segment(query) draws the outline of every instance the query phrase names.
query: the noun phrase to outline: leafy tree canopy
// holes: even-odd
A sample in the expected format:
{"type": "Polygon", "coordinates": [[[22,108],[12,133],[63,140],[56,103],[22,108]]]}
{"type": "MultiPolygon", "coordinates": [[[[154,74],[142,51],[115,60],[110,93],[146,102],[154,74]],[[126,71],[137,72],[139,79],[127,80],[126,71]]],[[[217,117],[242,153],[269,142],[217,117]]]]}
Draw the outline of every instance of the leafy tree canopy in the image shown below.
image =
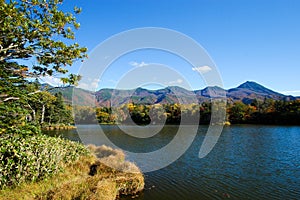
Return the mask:
{"type": "Polygon", "coordinates": [[[86,56],[85,53],[87,49],[79,46],[79,44],[69,42],[75,38],[73,30],[79,28],[80,24],[76,22],[76,19],[74,15],[80,13],[80,9],[75,7],[73,13],[68,12],[64,12],[59,9],[59,5],[64,1],[60,0],[11,0],[8,2],[4,0],[0,0],[0,62],[8,62],[27,59],[33,59],[32,64],[33,63],[31,75],[53,75],[56,73],[67,73],[68,71],[65,67],[72,65],[73,61],[77,59],[82,59],[86,56]]]}

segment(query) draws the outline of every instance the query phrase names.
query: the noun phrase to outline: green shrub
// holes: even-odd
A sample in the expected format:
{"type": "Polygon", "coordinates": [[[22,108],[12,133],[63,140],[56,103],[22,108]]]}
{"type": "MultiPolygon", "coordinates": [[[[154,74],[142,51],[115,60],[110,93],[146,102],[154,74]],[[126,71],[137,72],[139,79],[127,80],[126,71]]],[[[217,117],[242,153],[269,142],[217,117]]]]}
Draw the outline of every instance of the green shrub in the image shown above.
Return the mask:
{"type": "Polygon", "coordinates": [[[49,177],[61,171],[64,165],[68,164],[78,159],[82,155],[86,155],[90,152],[81,144],[60,138],[55,138],[40,134],[36,135],[5,134],[4,134],[0,136],[0,189],[9,186],[16,186],[26,181],[33,182],[49,177]]]}

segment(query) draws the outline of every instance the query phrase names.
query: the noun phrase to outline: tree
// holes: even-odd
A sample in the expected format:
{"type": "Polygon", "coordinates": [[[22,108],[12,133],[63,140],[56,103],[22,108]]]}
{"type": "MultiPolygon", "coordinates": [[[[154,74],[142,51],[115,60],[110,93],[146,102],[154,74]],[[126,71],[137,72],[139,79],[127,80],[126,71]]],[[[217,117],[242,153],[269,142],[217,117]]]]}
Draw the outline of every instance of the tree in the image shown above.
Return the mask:
{"type": "MultiPolygon", "coordinates": [[[[2,119],[0,125],[1,130],[15,129],[19,123],[22,126],[27,123],[26,118],[28,114],[32,112],[29,102],[33,95],[38,92],[34,86],[28,82],[28,78],[50,75],[50,76],[68,73],[67,66],[71,66],[75,60],[85,58],[87,49],[81,47],[76,43],[71,42],[75,38],[73,29],[79,29],[79,23],[77,23],[74,15],[80,13],[80,9],[75,7],[73,13],[60,11],[59,6],[64,0],[12,0],[10,1],[0,0],[0,96],[0,116],[2,119]],[[17,123],[12,119],[17,119],[17,123]],[[34,63],[29,65],[25,63],[34,63]]],[[[68,78],[64,77],[63,82],[71,84],[76,84],[80,77],[71,73],[68,78]]]]}
{"type": "Polygon", "coordinates": [[[32,119],[36,124],[41,123],[39,124],[43,124],[45,119],[45,115],[46,109],[49,109],[53,104],[56,98],[53,95],[46,91],[42,91],[36,93],[30,94],[30,98],[28,98],[28,106],[32,112],[32,119]]]}
{"type": "Polygon", "coordinates": [[[212,105],[211,102],[203,102],[200,107],[200,123],[203,124],[209,124],[211,119],[211,109],[212,105]]]}
{"type": "Polygon", "coordinates": [[[158,104],[154,104],[153,106],[150,106],[149,112],[149,116],[151,120],[151,124],[161,124],[166,121],[166,118],[165,111],[162,105],[158,104]]]}
{"type": "MultiPolygon", "coordinates": [[[[19,60],[30,59],[33,63],[31,76],[48,75],[53,75],[57,73],[67,73],[68,71],[65,67],[72,64],[74,60],[84,58],[87,49],[79,46],[79,44],[75,43],[68,45],[64,41],[68,41],[75,38],[72,28],[78,29],[80,25],[76,21],[76,19],[72,13],[65,13],[58,9],[58,5],[62,3],[62,0],[25,0],[11,1],[7,4],[4,0],[0,0],[0,62],[9,62],[19,60]]],[[[73,82],[78,79],[78,76],[70,75],[69,79],[63,78],[63,81],[73,82]]],[[[77,15],[81,10],[75,7],[73,12],[77,15]]],[[[12,67],[8,67],[8,71],[13,70],[12,67]]],[[[19,70],[18,68],[13,71],[19,70]]]]}
{"type": "Polygon", "coordinates": [[[228,115],[229,113],[229,118],[230,122],[235,123],[242,123],[244,122],[246,118],[245,119],[246,115],[248,106],[246,105],[241,102],[235,102],[231,107],[229,110],[228,115]]]}
{"type": "MultiPolygon", "coordinates": [[[[68,45],[63,40],[67,41],[75,38],[72,28],[78,29],[80,25],[76,21],[76,19],[72,13],[65,13],[60,10],[59,9],[58,5],[62,3],[62,0],[25,0],[11,1],[7,4],[4,0],[0,0],[0,40],[0,61],[8,62],[12,60],[22,60],[32,58],[34,62],[33,69],[33,73],[37,75],[52,75],[56,72],[61,73],[68,73],[64,66],[71,65],[75,59],[80,59],[85,57],[86,48],[82,48],[76,43],[68,45]]],[[[73,12],[79,13],[81,9],[75,8],[73,12]]]]}
{"type": "Polygon", "coordinates": [[[134,104],[129,104],[128,106],[129,114],[131,115],[127,117],[131,117],[132,121],[137,124],[146,125],[144,124],[149,124],[151,121],[149,114],[149,107],[145,105],[141,104],[136,105],[134,104]]]}
{"type": "Polygon", "coordinates": [[[96,118],[96,109],[92,107],[88,106],[81,106],[75,105],[74,107],[73,105],[73,110],[74,114],[75,122],[79,124],[92,124],[97,123],[96,118]]]}

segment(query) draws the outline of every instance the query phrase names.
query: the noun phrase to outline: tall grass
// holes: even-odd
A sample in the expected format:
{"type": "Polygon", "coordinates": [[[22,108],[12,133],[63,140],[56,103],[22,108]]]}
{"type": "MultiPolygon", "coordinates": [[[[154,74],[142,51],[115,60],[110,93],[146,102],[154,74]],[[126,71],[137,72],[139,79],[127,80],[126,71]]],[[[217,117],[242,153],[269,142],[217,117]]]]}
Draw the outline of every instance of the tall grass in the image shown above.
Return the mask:
{"type": "MultiPolygon", "coordinates": [[[[6,136],[0,138],[1,150],[3,151],[2,144],[6,143],[14,146],[23,144],[22,149],[26,151],[20,156],[21,149],[15,152],[12,147],[5,151],[6,159],[9,154],[11,159],[16,163],[24,163],[12,166],[18,173],[28,176],[19,183],[16,181],[22,180],[14,178],[15,172],[11,172],[7,173],[6,179],[10,181],[4,182],[14,187],[4,187],[0,192],[0,199],[23,200],[29,200],[33,199],[44,200],[97,200],[113,200],[120,195],[133,195],[144,189],[144,177],[136,165],[125,160],[125,154],[120,150],[115,150],[109,147],[105,146],[98,147],[91,145],[87,148],[80,144],[56,138],[50,138],[46,136],[41,136],[30,138],[19,138],[6,136]],[[44,168],[50,169],[52,175],[37,176],[43,173],[44,168]],[[34,167],[32,171],[24,170],[31,168],[25,167],[37,164],[40,163],[39,167],[34,167]],[[25,164],[28,159],[33,161],[32,164],[25,164]],[[46,167],[45,164],[54,165],[58,164],[58,166],[46,167]],[[40,177],[32,181],[33,176],[40,177]],[[23,166],[21,170],[15,166],[23,166]],[[34,158],[27,158],[30,154],[34,158]],[[21,162],[21,158],[26,159],[21,162]]],[[[7,163],[1,166],[8,170],[9,168],[7,163]]]]}
{"type": "Polygon", "coordinates": [[[4,134],[0,136],[0,188],[11,187],[17,186],[25,182],[32,182],[44,179],[52,176],[62,170],[64,166],[77,160],[80,156],[89,154],[89,151],[81,144],[60,138],[56,138],[38,134],[39,135],[30,135],[30,136],[14,134],[4,134]]]}

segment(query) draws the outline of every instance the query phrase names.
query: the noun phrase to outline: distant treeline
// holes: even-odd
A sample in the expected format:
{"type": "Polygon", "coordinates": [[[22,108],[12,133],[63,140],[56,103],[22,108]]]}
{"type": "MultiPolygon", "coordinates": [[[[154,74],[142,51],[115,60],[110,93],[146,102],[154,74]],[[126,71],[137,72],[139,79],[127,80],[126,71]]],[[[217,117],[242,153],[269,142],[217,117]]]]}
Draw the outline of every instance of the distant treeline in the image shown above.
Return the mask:
{"type": "MultiPolygon", "coordinates": [[[[200,114],[199,124],[209,124],[211,119],[212,107],[211,102],[205,102],[199,105],[197,104],[182,105],[178,104],[169,104],[163,105],[159,104],[151,105],[135,104],[131,103],[125,104],[117,108],[101,107],[94,108],[85,106],[74,106],[74,114],[76,123],[91,123],[112,124],[127,124],[131,121],[141,125],[156,124],[163,121],[167,124],[180,124],[182,118],[187,119],[194,119],[200,114]]],[[[232,103],[227,103],[225,110],[226,110],[226,116],[225,121],[234,124],[267,124],[290,125],[300,125],[300,100],[290,101],[283,101],[268,99],[262,101],[258,100],[253,100],[251,104],[245,104],[239,101],[232,103]]],[[[220,106],[225,106],[224,102],[218,104],[216,112],[221,111],[220,106]]],[[[189,123],[186,119],[184,123],[189,123]]]]}
{"type": "Polygon", "coordinates": [[[229,121],[234,124],[258,124],[281,125],[300,125],[300,100],[291,101],[275,100],[270,99],[266,99],[263,101],[254,100],[251,104],[247,105],[240,102],[236,102],[233,104],[228,106],[227,113],[229,121]]]}

